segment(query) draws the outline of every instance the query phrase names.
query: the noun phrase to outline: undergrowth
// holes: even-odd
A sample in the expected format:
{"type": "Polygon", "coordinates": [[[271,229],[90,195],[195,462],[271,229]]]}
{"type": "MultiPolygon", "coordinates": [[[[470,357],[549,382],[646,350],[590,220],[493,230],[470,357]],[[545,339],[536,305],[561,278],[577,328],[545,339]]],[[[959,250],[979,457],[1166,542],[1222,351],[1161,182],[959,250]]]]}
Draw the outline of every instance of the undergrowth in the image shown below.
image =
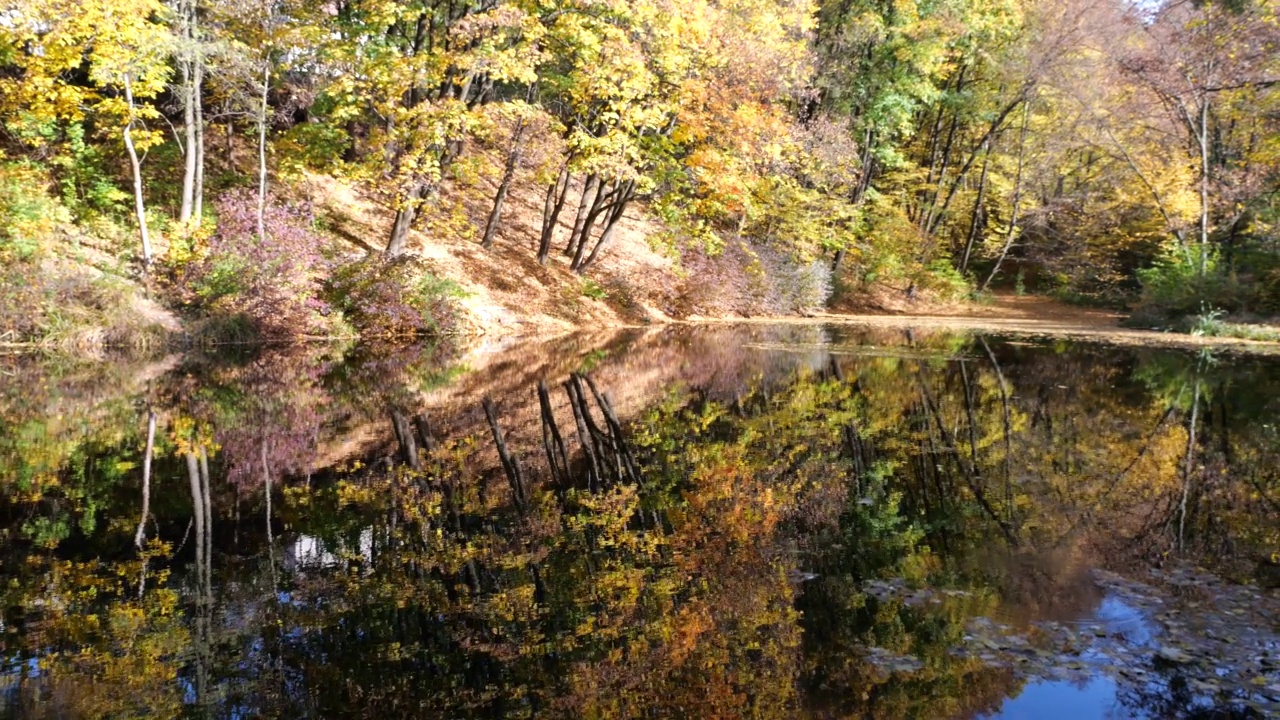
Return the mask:
{"type": "Polygon", "coordinates": [[[681,261],[686,274],[678,295],[678,303],[688,314],[764,316],[814,312],[824,309],[833,291],[833,281],[829,263],[822,260],[802,260],[769,247],[752,245],[742,241],[730,241],[716,254],[699,245],[685,252],[681,261]]]}

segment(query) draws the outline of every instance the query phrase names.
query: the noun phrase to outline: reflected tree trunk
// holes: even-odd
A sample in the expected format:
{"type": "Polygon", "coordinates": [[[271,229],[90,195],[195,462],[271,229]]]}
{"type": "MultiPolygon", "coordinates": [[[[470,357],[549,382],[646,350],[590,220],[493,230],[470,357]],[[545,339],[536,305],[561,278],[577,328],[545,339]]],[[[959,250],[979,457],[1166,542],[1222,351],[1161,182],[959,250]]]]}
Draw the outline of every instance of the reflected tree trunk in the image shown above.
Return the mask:
{"type": "Polygon", "coordinates": [[[145,525],[150,515],[151,465],[152,465],[157,417],[155,411],[151,409],[148,413],[147,435],[143,461],[142,478],[142,505],[141,514],[134,541],[137,548],[142,549],[145,542],[145,525]]]}
{"type": "Polygon", "coordinates": [[[413,428],[404,413],[393,408],[390,413],[394,430],[403,460],[414,470],[421,470],[421,463],[418,453],[413,428]]]}
{"type": "Polygon", "coordinates": [[[550,400],[548,385],[544,379],[538,383],[538,392],[541,415],[543,444],[552,477],[561,496],[570,485],[570,471],[565,444],[554,415],[550,400]]]}
{"type": "Polygon", "coordinates": [[[587,461],[588,467],[588,489],[594,492],[599,490],[602,480],[599,463],[595,449],[595,445],[583,413],[583,408],[579,398],[577,387],[571,380],[564,385],[569,398],[569,402],[574,418],[579,444],[587,461]]]}
{"type": "Polygon", "coordinates": [[[1195,451],[1201,388],[1201,380],[1197,379],[1194,386],[1192,407],[1190,413],[1188,427],[1188,436],[1183,469],[1183,484],[1178,513],[1178,529],[1177,546],[1179,551],[1184,550],[1186,524],[1188,509],[1188,500],[1194,472],[1195,451]]]}
{"type": "Polygon", "coordinates": [[[518,461],[511,454],[505,442],[503,433],[498,423],[496,408],[491,398],[485,397],[482,404],[500,459],[509,482],[514,500],[522,515],[526,512],[528,500],[527,492],[518,461]]]}
{"type": "Polygon", "coordinates": [[[612,440],[613,450],[619,467],[625,469],[627,478],[634,484],[638,486],[642,485],[642,478],[637,465],[626,442],[621,425],[607,395],[600,392],[594,382],[586,375],[580,376],[591,391],[606,420],[612,440]]]}
{"type": "Polygon", "coordinates": [[[1012,513],[1014,508],[1012,485],[1012,459],[1013,455],[1012,432],[1012,418],[1008,384],[994,353],[984,338],[980,336],[979,340],[996,374],[1001,397],[1003,428],[1003,438],[1005,449],[1004,465],[1005,475],[1005,501],[1009,521],[1012,522],[1012,513]]]}
{"type": "Polygon", "coordinates": [[[272,500],[272,480],[267,460],[267,445],[265,437],[261,440],[260,451],[260,458],[264,488],[265,510],[265,521],[267,541],[268,559],[273,589],[273,593],[278,584],[274,551],[274,538],[272,500]]]}
{"type": "Polygon", "coordinates": [[[209,538],[208,500],[199,458],[194,450],[187,450],[185,454],[191,493],[196,540],[196,587],[195,650],[196,680],[195,684],[196,704],[202,707],[206,704],[208,681],[210,612],[211,600],[211,544],[209,538]]]}
{"type": "Polygon", "coordinates": [[[1010,524],[1005,521],[990,503],[982,487],[983,478],[978,467],[970,462],[958,447],[955,437],[947,429],[942,419],[936,402],[922,374],[919,379],[923,404],[928,417],[936,427],[949,456],[953,458],[967,486],[984,513],[994,521],[1011,546],[1017,547],[1019,542],[1010,524]]]}

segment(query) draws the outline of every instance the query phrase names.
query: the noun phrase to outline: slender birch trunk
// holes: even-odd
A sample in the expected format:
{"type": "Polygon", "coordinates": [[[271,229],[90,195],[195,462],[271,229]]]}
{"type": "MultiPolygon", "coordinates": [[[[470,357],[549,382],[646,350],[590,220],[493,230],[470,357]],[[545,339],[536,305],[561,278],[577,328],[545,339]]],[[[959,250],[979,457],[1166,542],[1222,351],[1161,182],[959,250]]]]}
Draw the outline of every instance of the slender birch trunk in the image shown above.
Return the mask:
{"type": "MultiPolygon", "coordinates": [[[[204,74],[203,59],[198,44],[193,70],[194,78],[193,84],[195,132],[194,136],[195,154],[195,173],[193,195],[193,224],[197,229],[202,224],[203,210],[205,147],[202,91],[204,74]]],[[[193,14],[193,26],[196,21],[193,14]]]]}
{"type": "Polygon", "coordinates": [[[264,62],[262,73],[262,90],[258,121],[258,150],[259,162],[258,173],[257,228],[260,241],[266,239],[265,224],[264,218],[265,213],[267,186],[267,150],[266,146],[268,105],[270,82],[270,62],[264,62]]]}
{"type": "Polygon", "coordinates": [[[998,273],[1003,262],[1016,236],[1016,225],[1021,204],[1025,149],[1025,145],[1030,111],[1030,101],[1024,107],[1024,114],[1020,133],[1013,201],[1012,205],[1008,231],[1000,254],[990,273],[980,288],[980,292],[985,292],[998,273]]]}
{"type": "Polygon", "coordinates": [[[123,80],[125,95],[128,111],[128,121],[123,131],[123,139],[130,160],[134,191],[135,213],[138,224],[142,244],[144,265],[148,271],[151,267],[153,258],[145,211],[140,162],[131,134],[134,125],[135,115],[135,107],[132,91],[132,83],[129,73],[125,73],[123,80]]]}

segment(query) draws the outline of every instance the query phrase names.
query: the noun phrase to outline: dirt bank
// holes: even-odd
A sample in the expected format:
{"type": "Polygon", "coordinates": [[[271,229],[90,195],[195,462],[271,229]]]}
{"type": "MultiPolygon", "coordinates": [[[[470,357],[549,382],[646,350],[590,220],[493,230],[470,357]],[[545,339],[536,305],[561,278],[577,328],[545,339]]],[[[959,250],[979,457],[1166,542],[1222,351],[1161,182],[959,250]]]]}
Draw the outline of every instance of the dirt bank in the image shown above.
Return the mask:
{"type": "Polygon", "coordinates": [[[1071,306],[1047,298],[1033,297],[1001,296],[992,304],[951,306],[946,308],[930,308],[921,312],[853,314],[849,313],[818,314],[803,318],[697,319],[696,323],[717,324],[723,323],[844,324],[887,328],[898,327],[960,331],[977,331],[995,334],[1036,337],[1063,337],[1121,344],[1157,347],[1211,348],[1223,351],[1280,355],[1280,343],[1220,337],[1211,337],[1120,327],[1120,321],[1126,316],[1116,311],[1071,306]]]}
{"type": "MultiPolygon", "coordinates": [[[[465,228],[481,226],[488,208],[488,198],[457,191],[446,196],[454,199],[430,210],[424,229],[412,231],[408,248],[441,277],[455,281],[462,289],[465,333],[490,338],[548,338],[571,333],[678,323],[831,323],[980,331],[1013,335],[1069,337],[1135,345],[1221,348],[1226,350],[1280,354],[1280,344],[1231,338],[1203,337],[1120,327],[1120,312],[1070,306],[1046,298],[1001,296],[990,304],[933,305],[925,301],[909,301],[899,292],[872,293],[849,299],[838,311],[807,316],[717,317],[686,316],[681,289],[696,283],[654,239],[663,235],[663,224],[638,202],[626,212],[608,249],[586,279],[569,270],[568,258],[554,251],[545,267],[534,260],[543,201],[540,188],[518,183],[512,188],[504,221],[491,248],[485,250],[465,228]]],[[[303,191],[335,235],[352,243],[352,253],[379,252],[393,213],[351,186],[327,176],[311,175],[302,183],[303,191]]],[[[567,236],[573,213],[563,214],[556,242],[567,236]]]]}

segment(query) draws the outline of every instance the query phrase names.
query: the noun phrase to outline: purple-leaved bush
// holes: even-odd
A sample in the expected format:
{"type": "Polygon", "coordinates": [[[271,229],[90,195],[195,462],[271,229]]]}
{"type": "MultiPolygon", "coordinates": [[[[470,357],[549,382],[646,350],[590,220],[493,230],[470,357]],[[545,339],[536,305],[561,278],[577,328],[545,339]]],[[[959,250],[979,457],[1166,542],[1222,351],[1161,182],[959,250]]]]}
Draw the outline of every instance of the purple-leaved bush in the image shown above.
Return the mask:
{"type": "Polygon", "coordinates": [[[684,312],[706,315],[781,315],[823,309],[830,295],[832,279],[828,263],[820,261],[800,261],[785,252],[762,244],[748,244],[744,241],[730,239],[719,254],[711,255],[700,247],[686,250],[680,261],[688,273],[680,294],[680,303],[684,312]]]}
{"type": "Polygon", "coordinates": [[[186,278],[197,299],[197,304],[210,315],[238,316],[251,323],[262,339],[278,340],[325,333],[330,306],[321,298],[322,283],[329,266],[322,253],[324,239],[312,229],[306,209],[273,201],[266,207],[264,215],[265,238],[259,237],[257,228],[256,197],[247,190],[231,190],[216,202],[218,225],[210,241],[208,255],[193,267],[186,278]]]}
{"type": "Polygon", "coordinates": [[[449,334],[457,327],[458,314],[454,300],[459,291],[453,283],[437,278],[418,262],[410,258],[387,260],[377,255],[338,268],[329,287],[329,299],[359,331],[366,338],[403,338],[449,334]]]}

